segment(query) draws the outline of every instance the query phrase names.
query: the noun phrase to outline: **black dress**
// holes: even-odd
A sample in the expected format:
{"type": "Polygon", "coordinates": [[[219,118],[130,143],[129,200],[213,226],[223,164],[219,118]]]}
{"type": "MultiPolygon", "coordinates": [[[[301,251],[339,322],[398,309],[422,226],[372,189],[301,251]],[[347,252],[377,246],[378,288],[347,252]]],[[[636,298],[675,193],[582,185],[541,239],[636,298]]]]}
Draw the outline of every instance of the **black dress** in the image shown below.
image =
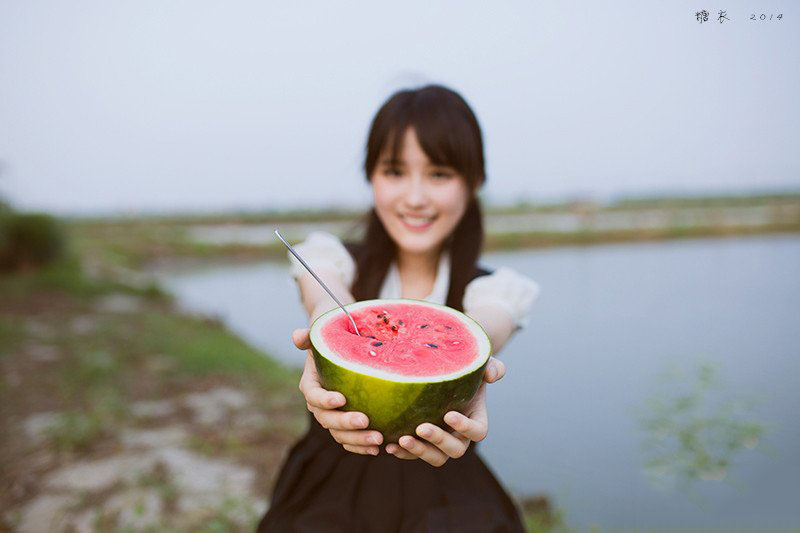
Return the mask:
{"type": "MultiPolygon", "coordinates": [[[[404,532],[524,532],[518,511],[507,494],[476,452],[477,444],[472,442],[462,458],[448,460],[442,467],[435,467],[421,460],[405,460],[386,453],[381,445],[379,456],[361,455],[345,451],[309,412],[310,428],[305,435],[291,450],[274,487],[270,508],[259,524],[258,532],[404,532]]],[[[479,268],[478,276],[491,273],[479,268]]]]}

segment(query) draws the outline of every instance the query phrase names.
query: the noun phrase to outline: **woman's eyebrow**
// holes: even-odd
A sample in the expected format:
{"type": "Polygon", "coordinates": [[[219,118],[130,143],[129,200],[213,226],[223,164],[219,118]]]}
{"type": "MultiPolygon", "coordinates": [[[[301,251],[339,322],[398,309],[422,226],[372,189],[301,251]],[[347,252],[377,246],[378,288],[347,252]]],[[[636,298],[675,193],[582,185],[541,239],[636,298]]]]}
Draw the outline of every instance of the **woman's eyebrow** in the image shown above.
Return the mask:
{"type": "Polygon", "coordinates": [[[381,159],[379,163],[379,164],[386,165],[395,165],[395,166],[404,164],[403,163],[403,161],[399,159],[388,157],[387,158],[381,159]]]}

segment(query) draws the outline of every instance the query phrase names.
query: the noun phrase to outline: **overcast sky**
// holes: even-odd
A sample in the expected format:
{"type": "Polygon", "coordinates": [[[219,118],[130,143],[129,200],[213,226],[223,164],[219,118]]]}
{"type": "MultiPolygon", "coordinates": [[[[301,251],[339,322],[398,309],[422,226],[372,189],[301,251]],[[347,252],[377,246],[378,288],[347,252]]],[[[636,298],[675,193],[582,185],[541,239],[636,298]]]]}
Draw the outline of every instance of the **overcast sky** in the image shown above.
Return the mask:
{"type": "Polygon", "coordinates": [[[380,104],[395,90],[428,82],[443,83],[461,92],[477,113],[486,141],[488,182],[484,192],[490,201],[545,200],[581,194],[601,198],[620,194],[800,188],[800,4],[794,1],[708,2],[666,1],[373,2],[178,1],[142,0],[134,2],[0,0],[0,192],[19,207],[67,212],[133,212],[140,210],[260,209],[312,205],[367,205],[370,192],[360,169],[368,124],[380,104]],[[698,23],[695,12],[707,9],[709,22],[698,23]],[[728,20],[716,21],[722,9],[728,20]]]}

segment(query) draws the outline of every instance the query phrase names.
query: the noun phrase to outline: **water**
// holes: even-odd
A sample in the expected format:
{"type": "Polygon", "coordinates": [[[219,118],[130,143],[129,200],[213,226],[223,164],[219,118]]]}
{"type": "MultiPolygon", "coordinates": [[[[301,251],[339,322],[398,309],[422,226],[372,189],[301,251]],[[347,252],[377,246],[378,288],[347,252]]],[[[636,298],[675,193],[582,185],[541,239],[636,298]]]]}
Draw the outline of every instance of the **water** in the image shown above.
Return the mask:
{"type": "MultiPolygon", "coordinates": [[[[547,494],[564,512],[569,525],[580,529],[596,523],[604,527],[787,527],[800,525],[800,426],[799,420],[800,379],[800,237],[794,235],[668,242],[486,254],[483,265],[512,267],[535,278],[542,288],[529,328],[518,333],[500,354],[509,369],[505,379],[489,387],[490,437],[480,445],[481,452],[502,483],[516,494],[547,494]],[[722,412],[723,406],[738,400],[755,400],[754,406],[726,416],[734,425],[700,430],[696,438],[731,438],[730,452],[715,452],[729,462],[724,469],[696,471],[684,486],[655,487],[644,475],[643,464],[654,452],[643,448],[644,438],[654,435],[639,428],[639,420],[654,413],[645,401],[659,390],[664,401],[693,388],[692,373],[703,363],[712,364],[718,384],[699,405],[683,413],[688,420],[722,412]],[[761,430],[757,439],[735,439],[736,421],[754,422],[761,430]],[[689,377],[670,386],[661,376],[672,367],[685,371],[689,377]]],[[[290,364],[300,365],[305,357],[290,343],[291,330],[306,323],[296,287],[288,280],[286,264],[227,267],[164,277],[164,281],[187,308],[219,316],[247,340],[290,364]]],[[[679,460],[695,459],[697,446],[684,448],[678,444],[666,450],[679,460]]]]}

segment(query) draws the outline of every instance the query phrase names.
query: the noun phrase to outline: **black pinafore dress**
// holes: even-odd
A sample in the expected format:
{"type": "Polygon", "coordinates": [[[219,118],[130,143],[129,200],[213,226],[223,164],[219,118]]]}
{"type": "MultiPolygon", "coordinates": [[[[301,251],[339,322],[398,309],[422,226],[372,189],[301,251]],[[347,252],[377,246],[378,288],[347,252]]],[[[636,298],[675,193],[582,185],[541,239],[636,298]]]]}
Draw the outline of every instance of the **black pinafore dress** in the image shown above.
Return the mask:
{"type": "MultiPolygon", "coordinates": [[[[406,532],[451,532],[500,533],[524,531],[518,511],[506,492],[476,452],[477,444],[472,442],[462,458],[448,460],[442,467],[435,467],[421,460],[405,460],[386,453],[381,445],[379,456],[361,455],[345,451],[309,412],[310,429],[291,449],[274,488],[269,509],[258,525],[258,532],[294,532],[313,533],[336,532],[359,533],[406,532]]],[[[489,274],[487,270],[479,269],[477,276],[489,274]]]]}

